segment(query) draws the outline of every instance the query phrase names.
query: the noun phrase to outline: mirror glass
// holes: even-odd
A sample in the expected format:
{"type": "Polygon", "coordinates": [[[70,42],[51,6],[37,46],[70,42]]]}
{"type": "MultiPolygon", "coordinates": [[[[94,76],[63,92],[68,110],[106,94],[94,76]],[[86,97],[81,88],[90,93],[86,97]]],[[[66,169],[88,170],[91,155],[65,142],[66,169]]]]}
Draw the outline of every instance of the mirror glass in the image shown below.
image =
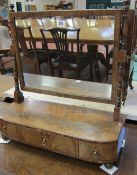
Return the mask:
{"type": "Polygon", "coordinates": [[[23,89],[38,92],[68,97],[73,97],[85,99],[90,99],[106,101],[111,101],[112,97],[112,82],[116,81],[112,73],[115,66],[113,62],[114,43],[115,17],[111,15],[107,16],[96,15],[84,16],[68,16],[68,14],[63,16],[56,12],[56,15],[41,17],[36,11],[33,15],[26,15],[26,17],[19,15],[14,18],[17,41],[18,55],[21,64],[19,71],[23,73],[24,81],[23,89]]]}

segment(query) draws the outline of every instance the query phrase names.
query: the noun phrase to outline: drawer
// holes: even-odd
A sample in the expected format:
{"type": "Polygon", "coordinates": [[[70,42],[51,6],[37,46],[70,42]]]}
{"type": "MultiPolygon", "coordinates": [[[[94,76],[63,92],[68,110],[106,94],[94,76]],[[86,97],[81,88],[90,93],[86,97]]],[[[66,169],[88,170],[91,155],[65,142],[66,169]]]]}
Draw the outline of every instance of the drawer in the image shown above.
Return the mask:
{"type": "Polygon", "coordinates": [[[0,130],[2,133],[3,134],[6,136],[15,140],[19,140],[19,137],[16,125],[11,124],[2,120],[0,120],[0,130]]]}
{"type": "Polygon", "coordinates": [[[0,122],[0,129],[3,134],[12,139],[19,142],[30,145],[42,148],[55,152],[67,155],[69,156],[78,157],[78,140],[73,138],[57,134],[56,134],[46,131],[39,130],[34,128],[30,128],[28,127],[15,124],[2,121],[1,119],[0,122]]]}
{"type": "Polygon", "coordinates": [[[7,122],[1,121],[0,123],[1,128],[1,132],[5,135],[13,140],[18,141],[23,143],[32,145],[37,146],[41,143],[41,132],[32,128],[30,128],[19,125],[7,122]]]}
{"type": "Polygon", "coordinates": [[[117,157],[117,150],[115,145],[113,144],[115,143],[95,143],[83,141],[79,141],[79,158],[83,160],[85,160],[91,162],[102,163],[113,162],[117,157]]]}
{"type": "Polygon", "coordinates": [[[36,129],[32,128],[30,128],[23,126],[18,126],[18,130],[20,134],[20,141],[26,144],[32,145],[33,146],[40,147],[41,141],[41,130],[36,129]]]}
{"type": "Polygon", "coordinates": [[[49,150],[60,153],[64,154],[69,156],[69,155],[74,157],[78,157],[78,141],[79,140],[75,139],[65,136],[57,134],[51,133],[45,132],[47,133],[43,133],[42,138],[42,147],[43,147],[49,150]]]}

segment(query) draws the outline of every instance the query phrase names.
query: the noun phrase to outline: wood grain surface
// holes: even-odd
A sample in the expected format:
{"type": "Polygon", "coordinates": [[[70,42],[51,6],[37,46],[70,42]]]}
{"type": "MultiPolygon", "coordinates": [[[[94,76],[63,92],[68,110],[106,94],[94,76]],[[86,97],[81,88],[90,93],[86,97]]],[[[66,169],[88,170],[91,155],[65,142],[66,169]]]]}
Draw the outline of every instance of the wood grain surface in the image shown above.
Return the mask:
{"type": "Polygon", "coordinates": [[[24,103],[19,104],[13,103],[9,104],[5,103],[2,103],[0,107],[0,111],[1,115],[0,118],[3,119],[8,122],[13,123],[20,125],[37,129],[45,130],[49,131],[63,135],[81,139],[89,141],[104,142],[118,141],[117,140],[118,134],[120,131],[122,124],[122,123],[117,122],[113,122],[113,113],[98,110],[75,106],[59,104],[55,103],[45,102],[34,100],[29,99],[25,99],[24,103]]]}
{"type": "MultiPolygon", "coordinates": [[[[104,172],[98,167],[101,165],[86,162],[72,158],[47,151],[34,148],[35,147],[28,146],[21,144],[12,141],[10,144],[0,144],[0,174],[3,175],[84,175],[104,175],[108,174],[104,172]]],[[[129,124],[126,129],[127,129],[126,136],[126,142],[123,154],[119,157],[119,161],[117,163],[118,171],[113,175],[132,175],[136,175],[137,169],[137,156],[136,152],[137,142],[137,136],[136,134],[137,130],[137,126],[132,126],[134,125],[129,126],[129,124]]]]}
{"type": "MultiPolygon", "coordinates": [[[[113,44],[114,36],[114,20],[107,18],[109,19],[89,19],[75,18],[65,19],[57,18],[59,19],[53,18],[54,19],[44,18],[39,18],[33,19],[29,18],[27,19],[17,19],[16,21],[16,25],[19,26],[27,27],[28,26],[32,26],[32,30],[33,36],[36,40],[41,40],[42,38],[40,31],[40,28],[44,28],[49,29],[47,28],[55,27],[59,26],[58,22],[64,22],[66,28],[80,28],[80,38],[79,36],[80,42],[87,42],[94,43],[109,44],[113,44]]],[[[75,40],[76,38],[75,34],[71,32],[69,32],[68,35],[68,39],[71,40],[75,40]]],[[[52,37],[48,32],[47,35],[48,40],[52,40],[52,37]]],[[[29,34],[26,32],[25,34],[26,38],[29,38],[29,34]]]]}
{"type": "Polygon", "coordinates": [[[12,139],[19,142],[23,143],[55,152],[63,154],[68,156],[73,157],[91,162],[104,163],[111,163],[117,160],[117,150],[119,137],[121,130],[123,126],[123,122],[113,122],[113,112],[108,112],[100,110],[95,109],[89,109],[85,107],[81,107],[77,106],[61,104],[52,102],[46,102],[27,98],[20,104],[14,103],[9,103],[1,102],[0,109],[0,130],[3,134],[12,139]],[[107,153],[110,156],[106,156],[107,153]]]}
{"type": "Polygon", "coordinates": [[[12,139],[19,142],[34,146],[73,157],[91,162],[102,163],[111,163],[116,161],[117,157],[118,142],[120,133],[123,126],[123,123],[113,121],[113,113],[109,112],[106,112],[94,109],[90,109],[83,107],[74,106],[48,102],[44,102],[37,100],[33,100],[28,98],[24,100],[21,104],[13,103],[9,104],[5,103],[1,103],[0,110],[0,129],[3,134],[12,139]]]}
{"type": "Polygon", "coordinates": [[[109,102],[110,104],[111,99],[112,89],[112,85],[110,84],[99,83],[84,81],[70,79],[62,78],[47,76],[37,75],[24,73],[25,86],[24,90],[32,91],[36,92],[43,93],[60,96],[67,97],[76,98],[84,100],[95,101],[109,102]]]}

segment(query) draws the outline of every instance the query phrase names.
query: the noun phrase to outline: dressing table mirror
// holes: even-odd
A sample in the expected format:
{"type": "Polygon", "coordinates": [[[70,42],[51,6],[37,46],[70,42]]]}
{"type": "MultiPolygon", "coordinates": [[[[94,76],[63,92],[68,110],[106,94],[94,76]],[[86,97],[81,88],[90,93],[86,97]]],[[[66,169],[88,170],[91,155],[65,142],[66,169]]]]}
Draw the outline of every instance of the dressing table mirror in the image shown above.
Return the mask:
{"type": "MultiPolygon", "coordinates": [[[[129,61],[126,55],[131,56],[132,44],[133,28],[134,22],[130,19],[134,19],[134,10],[83,10],[85,11],[77,10],[71,11],[55,11],[31,12],[11,13],[10,18],[12,29],[13,41],[16,53],[16,58],[21,89],[24,90],[47,94],[84,100],[95,101],[116,104],[118,86],[119,82],[121,87],[120,94],[121,92],[119,103],[124,102],[126,98],[127,92],[129,74],[128,65],[126,68],[125,64],[129,61]],[[64,62],[60,64],[58,59],[59,51],[55,45],[52,34],[48,31],[44,33],[49,49],[50,62],[48,59],[46,53],[46,47],[42,35],[41,30],[46,30],[56,27],[60,28],[75,29],[80,28],[78,41],[80,54],[86,55],[81,62],[87,62],[85,67],[79,71],[81,73],[77,78],[77,72],[72,73],[75,65],[73,59],[70,68],[64,62]],[[28,58],[24,58],[25,47],[29,49],[35,49],[37,53],[30,53],[32,58],[28,58]],[[83,80],[81,74],[85,71],[86,73],[83,80]],[[103,52],[99,51],[98,47],[103,48],[103,52]],[[62,65],[57,69],[57,64],[62,65]],[[21,37],[21,29],[24,33],[21,37]],[[100,65],[102,70],[98,70],[100,65]],[[31,34],[29,31],[28,27],[30,27],[31,34]],[[99,57],[101,53],[102,58],[99,57]],[[101,76],[104,74],[103,79],[101,76]],[[94,75],[96,79],[93,78],[94,75]]],[[[72,31],[68,31],[67,36],[68,52],[76,54],[77,52],[77,41],[76,32],[72,31]]]]}
{"type": "MultiPolygon", "coordinates": [[[[15,103],[9,105],[5,104],[0,109],[0,129],[3,134],[16,141],[62,154],[87,161],[97,163],[111,164],[117,160],[125,133],[124,122],[126,117],[120,114],[121,103],[125,101],[127,90],[129,76],[130,56],[134,45],[132,41],[133,36],[136,31],[134,20],[135,10],[73,10],[71,11],[54,11],[34,12],[10,13],[10,19],[13,39],[12,52],[16,56],[15,65],[15,86],[14,99],[15,103]],[[51,76],[47,75],[41,75],[42,71],[35,60],[30,60],[29,58],[36,58],[37,52],[33,51],[39,47],[39,53],[44,53],[47,57],[45,41],[51,44],[50,53],[55,53],[52,57],[52,62],[53,66],[61,64],[62,56],[60,60],[55,55],[63,52],[56,51],[57,47],[53,47],[60,35],[61,31],[65,32],[62,35],[63,46],[67,49],[68,53],[65,58],[67,58],[68,54],[73,54],[77,55],[76,46],[81,46],[78,50],[81,55],[83,50],[86,56],[91,56],[91,60],[95,59],[91,66],[96,68],[94,73],[98,75],[96,58],[100,55],[91,55],[97,51],[96,46],[99,44],[106,48],[106,53],[109,53],[108,45],[111,45],[113,56],[109,56],[112,61],[112,77],[109,82],[107,65],[106,61],[108,58],[108,54],[106,54],[105,65],[105,83],[92,82],[96,80],[82,81],[80,78],[75,79],[69,76],[61,78],[63,73],[59,70],[59,76],[53,75],[54,71],[50,64],[50,60],[46,61],[49,65],[51,76]],[[20,90],[19,85],[21,89],[33,92],[50,94],[51,99],[53,96],[60,97],[66,97],[73,100],[84,100],[92,102],[91,108],[74,104],[67,105],[62,103],[58,103],[34,99],[24,98],[20,90]],[[24,35],[26,39],[29,53],[34,54],[33,57],[23,52],[27,47],[21,47],[23,43],[23,39],[24,35]],[[28,72],[24,69],[30,64],[37,73],[28,72]],[[113,111],[107,110],[109,104],[113,104],[113,111]],[[23,66],[23,58],[26,59],[27,66],[23,66]],[[103,103],[103,108],[99,110],[98,106],[103,103]],[[64,26],[70,29],[68,32],[64,26]],[[66,44],[66,32],[68,35],[66,44]],[[50,29],[57,28],[54,31],[50,29]],[[69,35],[72,31],[73,35],[69,35]],[[75,43],[78,39],[78,44],[75,43]],[[75,34],[78,32],[79,36],[75,34]],[[53,41],[55,38],[55,43],[53,41]]],[[[82,61],[74,62],[71,58],[73,69],[76,63],[83,63],[82,61]]],[[[87,64],[89,60],[86,63],[89,69],[90,65],[87,64]]],[[[64,68],[68,68],[65,63],[64,68]]],[[[102,60],[98,60],[104,64],[102,60]]]]}

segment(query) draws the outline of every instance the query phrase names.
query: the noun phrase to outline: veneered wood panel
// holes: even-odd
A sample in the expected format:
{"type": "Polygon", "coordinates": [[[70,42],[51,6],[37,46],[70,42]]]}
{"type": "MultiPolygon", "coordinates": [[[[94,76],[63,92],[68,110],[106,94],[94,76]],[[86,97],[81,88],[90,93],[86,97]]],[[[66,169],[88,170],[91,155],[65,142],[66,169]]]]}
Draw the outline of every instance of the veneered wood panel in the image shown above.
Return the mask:
{"type": "Polygon", "coordinates": [[[73,138],[67,137],[65,136],[52,133],[47,133],[49,132],[42,134],[42,147],[47,149],[53,151],[67,155],[70,155],[76,157],[78,156],[78,140],[73,138]]]}
{"type": "Polygon", "coordinates": [[[78,157],[78,140],[70,137],[67,137],[63,135],[55,134],[57,133],[46,132],[32,128],[27,127],[6,122],[0,119],[0,129],[3,134],[8,137],[12,139],[20,142],[23,143],[38,147],[42,148],[67,155],[69,155],[74,157],[78,157]]]}
{"type": "Polygon", "coordinates": [[[36,100],[29,99],[25,99],[21,104],[13,103],[9,104],[2,102],[0,106],[0,130],[3,134],[12,139],[19,142],[41,148],[62,154],[91,162],[104,163],[111,163],[116,160],[117,154],[117,146],[116,144],[119,138],[119,134],[120,134],[123,123],[113,121],[112,118],[113,117],[111,112],[105,112],[98,110],[81,107],[60,104],[40,101],[36,100]],[[91,154],[94,154],[96,157],[92,158],[91,154]]]}
{"type": "Polygon", "coordinates": [[[24,126],[17,126],[20,131],[20,141],[26,144],[29,144],[33,146],[40,147],[41,139],[41,131],[36,129],[35,131],[33,128],[29,128],[24,126]]]}
{"type": "Polygon", "coordinates": [[[92,162],[96,162],[100,163],[107,162],[114,162],[112,161],[116,160],[117,156],[116,152],[118,151],[114,150],[114,143],[92,143],[83,141],[79,141],[79,158],[85,160],[92,162]]]}
{"type": "Polygon", "coordinates": [[[11,124],[4,121],[3,120],[2,133],[4,133],[4,135],[10,135],[10,139],[11,137],[14,141],[15,140],[19,141],[20,139],[20,135],[19,134],[20,128],[18,131],[18,127],[15,125],[11,125],[11,124]]]}
{"type": "Polygon", "coordinates": [[[0,119],[0,129],[3,135],[4,135],[16,141],[18,141],[22,143],[27,144],[48,150],[59,153],[69,156],[78,158],[86,161],[100,163],[110,163],[116,161],[117,157],[117,141],[107,143],[99,142],[90,142],[86,140],[80,140],[75,138],[69,137],[55,133],[47,132],[49,131],[38,130],[34,128],[24,127],[26,126],[17,125],[12,123],[6,122],[0,119]]]}

